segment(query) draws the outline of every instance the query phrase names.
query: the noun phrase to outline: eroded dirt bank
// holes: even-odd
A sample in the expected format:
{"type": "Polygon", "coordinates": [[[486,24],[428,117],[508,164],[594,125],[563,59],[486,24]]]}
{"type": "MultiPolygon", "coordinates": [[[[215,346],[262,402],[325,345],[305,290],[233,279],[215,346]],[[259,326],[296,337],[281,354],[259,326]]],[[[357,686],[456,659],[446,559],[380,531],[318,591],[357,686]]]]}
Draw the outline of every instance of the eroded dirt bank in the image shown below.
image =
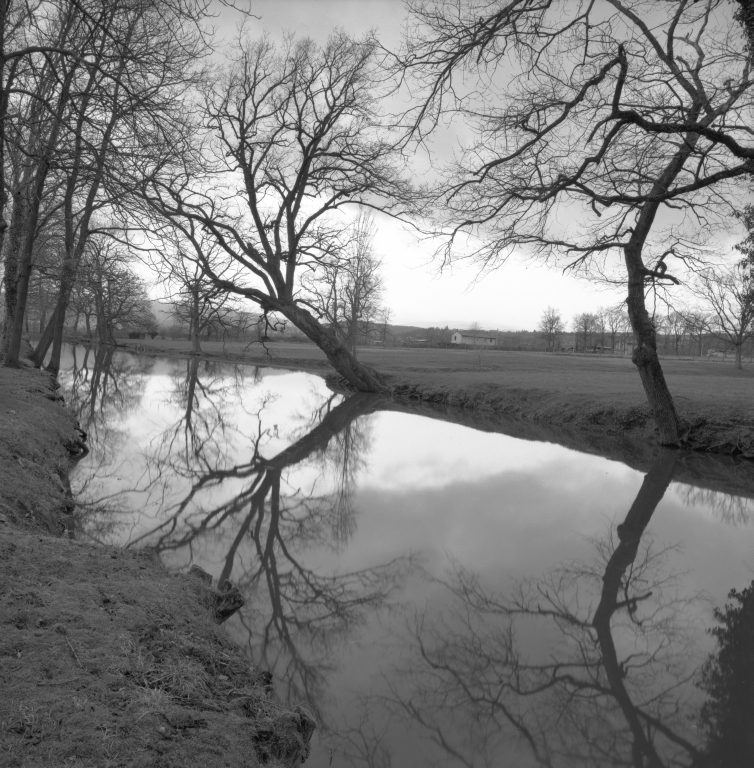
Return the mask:
{"type": "Polygon", "coordinates": [[[207,609],[215,594],[200,578],[168,574],[151,553],[92,547],[67,538],[65,520],[73,507],[66,481],[72,455],[82,449],[72,415],[62,406],[52,378],[33,369],[11,370],[0,367],[0,692],[0,766],[197,766],[299,765],[306,753],[314,722],[302,708],[282,708],[268,699],[269,679],[262,671],[252,669],[207,609]]]}
{"type": "MultiPolygon", "coordinates": [[[[648,407],[643,404],[594,402],[548,390],[535,389],[435,386],[423,382],[415,383],[391,377],[394,395],[398,401],[426,404],[443,410],[446,419],[478,423],[477,428],[484,428],[483,424],[507,423],[510,429],[516,420],[523,438],[549,440],[591,452],[589,445],[626,438],[652,446],[658,444],[657,432],[648,407]]],[[[700,404],[681,402],[677,409],[687,428],[684,438],[684,447],[690,450],[744,458],[754,460],[754,417],[750,406],[745,409],[722,406],[712,410],[700,404]]]]}

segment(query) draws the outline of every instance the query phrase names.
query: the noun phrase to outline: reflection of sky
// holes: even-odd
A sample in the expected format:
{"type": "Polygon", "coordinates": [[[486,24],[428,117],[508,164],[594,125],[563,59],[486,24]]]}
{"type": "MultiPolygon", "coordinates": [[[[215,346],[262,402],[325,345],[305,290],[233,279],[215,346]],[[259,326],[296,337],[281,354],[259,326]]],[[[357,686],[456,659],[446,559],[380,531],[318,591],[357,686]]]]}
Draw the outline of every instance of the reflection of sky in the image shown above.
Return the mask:
{"type": "MultiPolygon", "coordinates": [[[[625,517],[642,483],[643,475],[619,463],[548,444],[521,440],[410,415],[385,412],[368,415],[369,437],[355,489],[356,528],[349,541],[339,546],[313,543],[295,550],[300,563],[320,574],[341,574],[387,563],[397,557],[415,553],[430,576],[442,577],[452,560],[478,573],[487,589],[504,590],[523,578],[537,578],[559,564],[593,557],[592,538],[602,536],[625,517]]],[[[674,545],[666,568],[684,573],[680,589],[685,596],[703,595],[707,599],[689,605],[687,620],[694,623],[700,652],[709,650],[713,605],[722,605],[730,588],[744,588],[754,576],[754,527],[741,518],[731,525],[721,513],[730,501],[673,483],[652,518],[646,533],[661,545],[674,545]]],[[[223,390],[221,403],[226,423],[227,454],[220,463],[239,464],[251,458],[251,440],[261,427],[256,412],[267,392],[274,396],[262,413],[261,428],[272,431],[263,444],[262,454],[269,459],[303,434],[312,413],[330,394],[320,378],[306,374],[266,370],[262,381],[244,380],[238,389],[223,390]]],[[[186,370],[185,361],[159,361],[146,381],[140,407],[124,415],[119,428],[130,434],[114,466],[98,468],[98,477],[88,477],[87,493],[95,495],[144,485],[146,453],[154,449],[161,432],[181,419],[181,407],[168,396],[186,370]]],[[[335,723],[351,709],[353,696],[367,692],[378,674],[387,674],[404,650],[394,642],[395,621],[404,622],[401,611],[369,614],[365,624],[332,641],[328,720],[335,723]]],[[[156,486],[128,497],[121,538],[143,533],[160,520],[164,509],[187,492],[191,479],[166,476],[156,486]]],[[[184,567],[195,561],[217,576],[240,522],[231,518],[225,526],[194,541],[191,548],[165,555],[170,567],[184,567]]],[[[285,472],[285,489],[328,493],[337,472],[315,456],[285,472]]],[[[399,598],[407,608],[441,612],[448,597],[440,585],[417,574],[409,577],[399,598]]],[[[207,507],[230,499],[246,487],[247,481],[231,480],[197,500],[207,507]]],[[[425,765],[420,753],[396,734],[395,768],[425,765]]],[[[235,563],[236,580],[255,557],[250,545],[242,544],[235,563]]],[[[97,456],[89,455],[74,472],[73,484],[97,468],[97,456]]],[[[317,768],[329,765],[329,749],[319,748],[307,764],[317,768]]],[[[249,640],[237,618],[230,629],[244,644],[249,640]]],[[[534,652],[547,639],[532,635],[529,648],[534,652]]],[[[248,615],[266,608],[256,603],[248,615]]],[[[335,758],[332,765],[346,767],[335,758]]]]}
{"type": "Polygon", "coordinates": [[[374,425],[374,443],[369,459],[369,469],[360,486],[399,491],[408,488],[440,488],[466,482],[482,481],[494,476],[525,471],[538,473],[537,483],[579,486],[584,475],[604,474],[615,480],[631,476],[631,470],[623,465],[571,451],[555,444],[527,441],[491,433],[487,433],[445,422],[428,419],[424,417],[382,412],[374,425]]]}

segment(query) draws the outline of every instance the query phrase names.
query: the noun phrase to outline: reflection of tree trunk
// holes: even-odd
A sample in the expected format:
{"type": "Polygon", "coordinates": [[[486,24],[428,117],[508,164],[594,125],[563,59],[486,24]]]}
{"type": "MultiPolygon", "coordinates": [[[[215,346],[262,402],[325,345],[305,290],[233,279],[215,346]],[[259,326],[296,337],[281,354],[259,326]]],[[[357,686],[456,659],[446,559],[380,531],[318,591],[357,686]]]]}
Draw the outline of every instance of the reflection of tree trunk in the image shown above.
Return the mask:
{"type": "Polygon", "coordinates": [[[105,379],[112,364],[114,349],[103,346],[100,346],[96,351],[92,376],[92,382],[90,390],[90,398],[89,419],[90,423],[95,420],[97,409],[97,401],[100,389],[105,379]]]}
{"type": "Polygon", "coordinates": [[[184,417],[187,430],[191,431],[191,421],[196,393],[196,387],[198,379],[198,374],[199,358],[194,358],[188,361],[187,366],[186,408],[184,417]]]}
{"type": "MultiPolygon", "coordinates": [[[[264,500],[269,492],[272,481],[271,474],[268,473],[259,487],[252,496],[250,510],[236,534],[233,541],[229,547],[221,573],[217,582],[221,584],[230,579],[232,572],[236,554],[242,542],[250,529],[253,522],[257,519],[258,527],[261,520],[259,512],[264,506],[264,500]]],[[[277,475],[279,480],[279,472],[277,475]]]]}
{"type": "MultiPolygon", "coordinates": [[[[602,594],[592,622],[597,634],[606,675],[612,692],[618,703],[631,730],[634,740],[634,750],[647,759],[649,766],[661,766],[660,758],[648,738],[636,708],[631,701],[624,684],[624,673],[618,658],[610,627],[611,616],[620,608],[627,607],[626,602],[618,603],[618,596],[625,573],[636,558],[641,537],[657,506],[663,497],[673,477],[677,459],[676,451],[662,450],[645,477],[639,492],[624,521],[618,528],[619,543],[609,560],[604,573],[602,594]]],[[[643,760],[637,760],[636,766],[644,765],[643,760]]],[[[628,601],[638,598],[625,596],[628,601]]]]}
{"type": "Polygon", "coordinates": [[[275,487],[275,477],[277,481],[277,494],[282,470],[303,461],[313,453],[325,450],[330,441],[335,435],[348,428],[356,419],[380,409],[384,404],[384,398],[375,397],[367,393],[357,393],[347,398],[328,413],[319,425],[271,459],[264,462],[266,475],[251,499],[251,508],[230,547],[218,583],[230,578],[237,549],[256,517],[258,527],[261,523],[258,512],[264,509],[264,501],[271,488],[275,487]]]}

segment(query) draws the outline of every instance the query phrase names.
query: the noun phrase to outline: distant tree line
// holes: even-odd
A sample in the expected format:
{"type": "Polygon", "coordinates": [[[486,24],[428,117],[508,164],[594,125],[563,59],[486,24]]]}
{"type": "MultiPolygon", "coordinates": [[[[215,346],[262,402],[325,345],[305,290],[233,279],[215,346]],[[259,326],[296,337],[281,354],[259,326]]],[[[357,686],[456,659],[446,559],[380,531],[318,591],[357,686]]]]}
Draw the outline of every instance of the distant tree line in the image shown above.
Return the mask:
{"type": "MultiPolygon", "coordinates": [[[[664,355],[684,355],[700,357],[710,351],[731,356],[737,368],[741,368],[744,355],[751,357],[754,337],[754,255],[752,226],[754,222],[754,209],[748,207],[741,213],[750,234],[735,247],[742,257],[732,264],[709,265],[698,271],[685,287],[690,306],[684,306],[679,298],[665,304],[666,312],[655,312],[651,319],[657,350],[664,355]]],[[[592,313],[578,313],[570,323],[574,342],[565,342],[566,323],[557,309],[548,307],[541,316],[538,329],[548,351],[580,351],[584,352],[633,350],[636,343],[625,303],[609,308],[601,308],[592,313]]]]}

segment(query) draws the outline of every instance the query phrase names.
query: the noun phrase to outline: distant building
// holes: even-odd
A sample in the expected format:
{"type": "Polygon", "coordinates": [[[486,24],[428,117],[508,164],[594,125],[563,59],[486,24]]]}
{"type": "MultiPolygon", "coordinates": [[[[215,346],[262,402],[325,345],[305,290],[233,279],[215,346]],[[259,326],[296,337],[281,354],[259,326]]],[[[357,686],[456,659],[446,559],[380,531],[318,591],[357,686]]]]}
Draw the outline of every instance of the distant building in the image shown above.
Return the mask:
{"type": "Polygon", "coordinates": [[[495,346],[498,338],[498,334],[489,334],[481,332],[467,331],[455,331],[451,338],[451,344],[456,345],[489,346],[495,346]]]}

